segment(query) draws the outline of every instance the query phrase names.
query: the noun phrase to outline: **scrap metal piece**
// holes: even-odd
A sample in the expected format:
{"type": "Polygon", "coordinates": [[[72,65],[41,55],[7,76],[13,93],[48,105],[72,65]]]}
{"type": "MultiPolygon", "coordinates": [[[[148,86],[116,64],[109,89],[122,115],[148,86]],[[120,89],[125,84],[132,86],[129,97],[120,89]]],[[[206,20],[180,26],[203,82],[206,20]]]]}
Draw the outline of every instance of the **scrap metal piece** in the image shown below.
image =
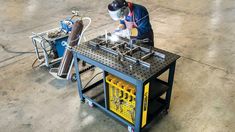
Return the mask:
{"type": "Polygon", "coordinates": [[[154,55],[154,52],[150,53],[149,53],[142,57],[141,56],[141,60],[143,60],[143,61],[148,59],[149,58],[154,55]]]}
{"type": "Polygon", "coordinates": [[[117,48],[125,45],[125,43],[120,43],[122,44],[118,44],[110,48],[114,50],[117,49],[117,48]]]}
{"type": "Polygon", "coordinates": [[[123,54],[125,55],[131,55],[136,52],[140,50],[140,47],[136,47],[132,49],[131,49],[128,51],[123,54]]]}

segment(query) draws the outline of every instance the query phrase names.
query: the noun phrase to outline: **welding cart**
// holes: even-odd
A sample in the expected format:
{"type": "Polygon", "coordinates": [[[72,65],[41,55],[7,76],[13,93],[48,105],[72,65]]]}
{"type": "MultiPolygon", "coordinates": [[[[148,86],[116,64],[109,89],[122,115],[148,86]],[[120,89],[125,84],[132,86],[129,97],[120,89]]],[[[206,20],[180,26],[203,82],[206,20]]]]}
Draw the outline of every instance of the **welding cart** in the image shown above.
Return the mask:
{"type": "MultiPolygon", "coordinates": [[[[78,11],[72,11],[73,15],[72,17],[69,17],[61,21],[60,22],[60,27],[43,32],[39,33],[35,33],[34,32],[32,36],[29,37],[33,40],[32,41],[37,58],[33,64],[32,66],[34,69],[36,62],[40,62],[38,63],[37,67],[45,66],[50,69],[50,74],[59,79],[65,79],[69,80],[76,81],[76,74],[72,73],[73,61],[73,59],[70,66],[69,64],[68,72],[65,73],[67,74],[62,76],[64,77],[58,76],[59,64],[60,66],[60,64],[66,49],[69,47],[67,43],[69,36],[69,35],[72,30],[73,25],[77,20],[82,19],[88,19],[86,18],[73,19],[79,17],[80,17],[78,11]]],[[[85,62],[83,60],[82,64],[83,68],[80,72],[81,73],[94,68],[94,66],[91,66],[87,67],[85,62]]],[[[88,28],[90,24],[89,22],[89,25],[85,28],[88,28]]],[[[91,21],[89,17],[90,23],[91,21]]]]}
{"type": "Polygon", "coordinates": [[[76,73],[78,78],[77,82],[79,95],[82,102],[87,102],[91,106],[96,106],[112,117],[128,126],[128,130],[131,131],[138,132],[145,128],[157,115],[167,114],[170,104],[175,70],[176,62],[179,57],[178,55],[162,50],[148,47],[140,43],[130,45],[129,40],[120,37],[117,41],[113,42],[110,35],[103,35],[81,44],[73,49],[74,62],[76,73]],[[80,77],[79,70],[80,67],[77,64],[77,58],[85,61],[90,64],[102,69],[103,76],[102,79],[97,81],[89,86],[83,87],[80,77]],[[169,70],[168,81],[159,80],[160,75],[169,70]]]}

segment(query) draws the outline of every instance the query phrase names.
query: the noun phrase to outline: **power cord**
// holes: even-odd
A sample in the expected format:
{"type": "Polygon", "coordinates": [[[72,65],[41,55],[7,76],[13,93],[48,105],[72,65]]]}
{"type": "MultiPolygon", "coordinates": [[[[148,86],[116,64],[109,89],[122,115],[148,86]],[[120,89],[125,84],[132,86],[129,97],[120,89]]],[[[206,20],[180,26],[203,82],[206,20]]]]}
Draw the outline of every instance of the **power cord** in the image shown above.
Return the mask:
{"type": "MultiPolygon", "coordinates": [[[[34,54],[35,52],[36,51],[29,52],[31,51],[14,51],[7,48],[6,47],[6,46],[0,43],[0,47],[5,51],[8,53],[21,54],[34,54]]],[[[39,53],[43,53],[41,50],[39,53]]],[[[52,50],[48,50],[46,51],[50,51],[52,50]]]]}
{"type": "Polygon", "coordinates": [[[100,72],[98,73],[90,79],[84,87],[84,89],[88,87],[87,86],[91,83],[92,80],[98,76],[98,75],[103,73],[104,72],[100,72]]]}
{"type": "Polygon", "coordinates": [[[32,69],[36,69],[37,68],[41,66],[39,65],[42,65],[45,61],[46,60],[41,61],[38,65],[35,66],[36,62],[40,59],[36,58],[32,64],[32,69]]]}
{"type": "Polygon", "coordinates": [[[17,51],[13,51],[7,48],[2,44],[0,42],[0,47],[5,51],[8,53],[22,54],[31,54],[36,52],[25,52],[17,51]]]}
{"type": "MultiPolygon", "coordinates": [[[[0,43],[0,47],[6,52],[8,53],[19,54],[34,54],[35,52],[36,51],[33,52],[29,52],[31,51],[27,52],[22,51],[24,52],[18,51],[13,51],[7,48],[6,49],[6,45],[5,47],[4,45],[0,43]]],[[[35,66],[36,62],[40,60],[37,58],[36,58],[32,64],[32,69],[34,69],[38,67],[44,63],[45,61],[46,60],[41,61],[38,65],[35,66]]],[[[52,49],[46,51],[49,52],[49,56],[51,54],[52,50],[52,49]]],[[[41,51],[39,52],[37,53],[44,53],[41,51]]],[[[41,59],[43,56],[40,56],[41,59]]]]}

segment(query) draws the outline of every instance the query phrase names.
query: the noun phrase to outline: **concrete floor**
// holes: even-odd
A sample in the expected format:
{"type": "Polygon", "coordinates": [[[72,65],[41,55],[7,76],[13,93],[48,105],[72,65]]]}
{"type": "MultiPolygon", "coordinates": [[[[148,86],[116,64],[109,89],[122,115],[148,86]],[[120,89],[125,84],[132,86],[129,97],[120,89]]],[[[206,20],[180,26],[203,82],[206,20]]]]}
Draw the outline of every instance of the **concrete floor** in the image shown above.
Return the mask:
{"type": "MultiPolygon", "coordinates": [[[[151,124],[148,130],[151,132],[162,131],[173,132],[177,131],[184,132],[233,132],[235,128],[235,58],[235,0],[197,0],[193,1],[183,0],[132,0],[135,2],[145,5],[148,9],[150,13],[155,35],[155,46],[178,54],[182,56],[177,65],[174,88],[171,107],[168,115],[162,119],[151,124]]],[[[41,69],[31,70],[31,64],[35,58],[34,54],[22,54],[8,53],[0,48],[0,124],[0,131],[7,132],[15,131],[20,132],[34,131],[43,132],[51,131],[60,132],[66,131],[79,132],[91,132],[95,131],[100,132],[105,131],[120,132],[127,131],[127,128],[116,121],[108,117],[98,109],[91,109],[86,105],[80,104],[76,89],[76,84],[64,81],[57,80],[50,76],[46,69],[41,69]]],[[[28,37],[33,32],[38,32],[53,28],[58,26],[59,21],[69,15],[71,10],[75,9],[79,9],[83,15],[90,16],[93,20],[92,26],[86,35],[91,38],[104,33],[105,29],[111,30],[115,28],[115,24],[109,17],[107,13],[106,7],[109,2],[108,0],[69,0],[50,0],[46,1],[30,0],[0,0],[1,5],[0,12],[0,44],[5,46],[9,49],[16,51],[32,51],[32,47],[31,42],[28,37]]],[[[82,77],[84,81],[88,79],[95,73],[91,72],[82,77]]]]}

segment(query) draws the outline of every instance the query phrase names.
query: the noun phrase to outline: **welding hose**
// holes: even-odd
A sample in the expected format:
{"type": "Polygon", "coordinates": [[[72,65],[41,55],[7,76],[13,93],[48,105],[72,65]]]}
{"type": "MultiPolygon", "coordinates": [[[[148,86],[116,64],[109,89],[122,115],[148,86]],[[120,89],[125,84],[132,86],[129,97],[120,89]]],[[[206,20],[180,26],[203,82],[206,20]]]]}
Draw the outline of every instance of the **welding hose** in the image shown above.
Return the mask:
{"type": "Polygon", "coordinates": [[[90,17],[85,17],[81,19],[84,20],[88,20],[89,22],[82,32],[80,36],[80,38],[77,45],[79,45],[81,42],[83,36],[85,32],[89,27],[91,25],[91,21],[92,21],[90,17]]]}
{"type": "MultiPolygon", "coordinates": [[[[86,27],[82,30],[81,35],[78,35],[80,36],[68,43],[72,43],[78,40],[77,46],[80,45],[82,38],[85,32],[89,27],[91,24],[91,18],[87,17],[84,17],[80,19],[83,20],[88,20],[89,22],[86,27]]],[[[72,50],[70,49],[75,49],[66,42],[64,41],[63,40],[62,45],[63,45],[67,47],[67,49],[72,50]]],[[[78,19],[77,21],[79,21],[78,19]]]]}

